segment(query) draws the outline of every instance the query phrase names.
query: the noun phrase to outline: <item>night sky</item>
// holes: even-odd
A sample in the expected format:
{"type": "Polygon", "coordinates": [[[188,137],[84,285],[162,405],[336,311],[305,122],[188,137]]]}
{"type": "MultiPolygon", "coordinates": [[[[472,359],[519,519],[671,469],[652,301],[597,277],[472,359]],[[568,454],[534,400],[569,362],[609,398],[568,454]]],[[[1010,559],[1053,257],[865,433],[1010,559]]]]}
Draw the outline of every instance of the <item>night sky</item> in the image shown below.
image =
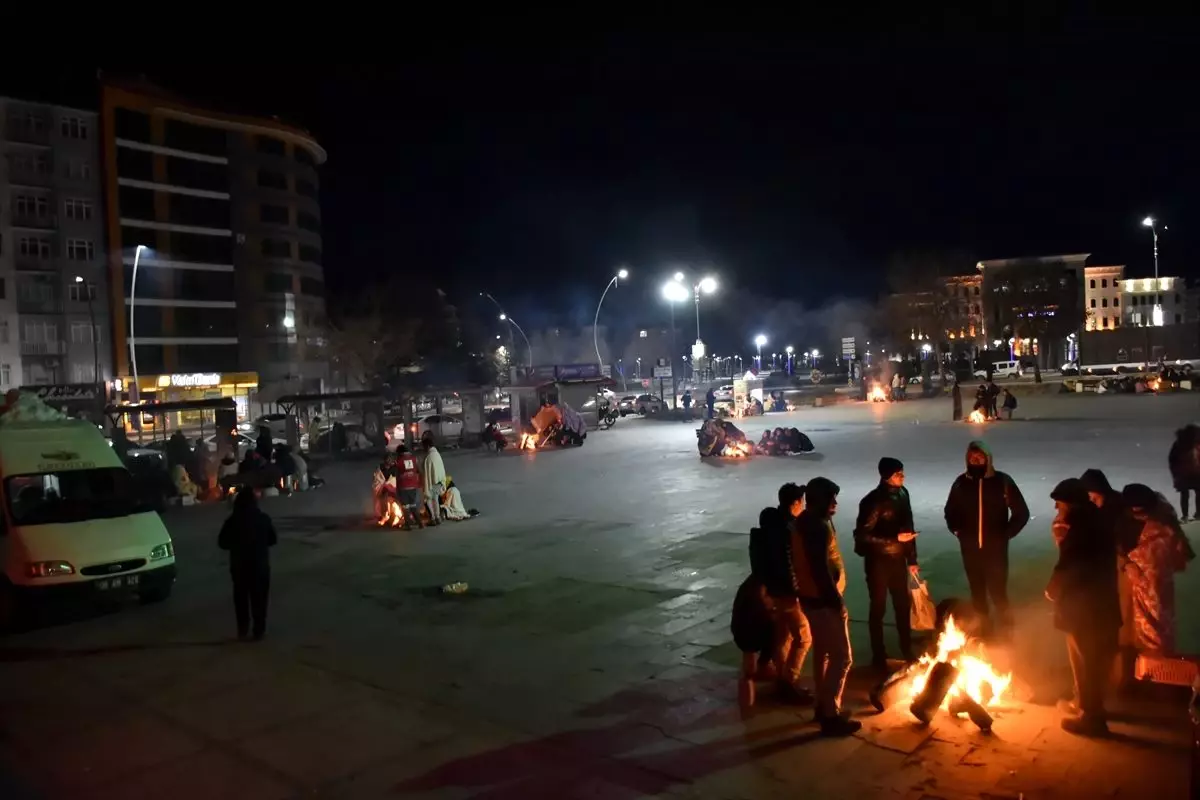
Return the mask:
{"type": "MultiPolygon", "coordinates": [[[[296,66],[205,69],[108,65],[109,70],[144,73],[169,89],[238,109],[277,114],[311,129],[330,154],[322,179],[325,265],[333,292],[390,274],[431,276],[458,298],[486,289],[534,328],[544,319],[589,324],[600,291],[616,266],[629,265],[637,281],[608,301],[629,325],[665,315],[656,290],[675,265],[713,266],[723,285],[712,306],[759,297],[818,307],[841,295],[869,299],[886,289],[885,266],[900,251],[959,252],[969,259],[1091,251],[1094,263],[1126,263],[1133,275],[1152,273],[1150,234],[1139,221],[1151,212],[1169,226],[1161,241],[1162,274],[1192,276],[1200,130],[1193,64],[1181,40],[1167,35],[1110,36],[1072,28],[1069,35],[990,36],[907,32],[799,39],[745,35],[602,37],[539,46],[491,36],[490,43],[433,41],[425,53],[401,47],[391,67],[296,66]]],[[[7,71],[0,92],[20,96],[91,95],[95,64],[32,79],[7,71]]]]}

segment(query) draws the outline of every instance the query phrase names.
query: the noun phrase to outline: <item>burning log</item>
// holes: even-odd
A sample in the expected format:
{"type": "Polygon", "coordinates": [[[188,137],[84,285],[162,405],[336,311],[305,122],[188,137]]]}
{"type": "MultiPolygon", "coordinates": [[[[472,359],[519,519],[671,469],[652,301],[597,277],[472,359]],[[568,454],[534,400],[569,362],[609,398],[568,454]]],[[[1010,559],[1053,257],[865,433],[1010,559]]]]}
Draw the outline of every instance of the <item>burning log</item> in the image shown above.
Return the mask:
{"type": "Polygon", "coordinates": [[[869,695],[870,701],[877,711],[882,713],[899,701],[903,696],[909,692],[909,680],[916,674],[919,664],[914,663],[907,665],[889,676],[872,689],[869,695]]]}
{"type": "Polygon", "coordinates": [[[947,662],[937,662],[929,673],[923,689],[914,700],[910,707],[910,712],[924,724],[928,724],[946,699],[958,679],[959,672],[957,667],[947,662]]]}
{"type": "Polygon", "coordinates": [[[950,704],[949,711],[952,715],[967,714],[974,724],[987,733],[991,730],[993,719],[989,712],[979,703],[972,699],[969,695],[960,692],[953,697],[950,704]]]}

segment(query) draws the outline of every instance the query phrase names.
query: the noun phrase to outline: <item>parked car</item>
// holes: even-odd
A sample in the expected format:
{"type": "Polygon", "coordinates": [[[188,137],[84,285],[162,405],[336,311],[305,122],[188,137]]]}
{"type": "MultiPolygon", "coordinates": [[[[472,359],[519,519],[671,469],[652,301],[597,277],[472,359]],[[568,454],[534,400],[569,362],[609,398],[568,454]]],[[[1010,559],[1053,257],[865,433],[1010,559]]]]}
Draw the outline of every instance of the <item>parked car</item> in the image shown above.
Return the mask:
{"type": "Polygon", "coordinates": [[[734,396],[734,388],[733,384],[726,384],[717,388],[714,392],[715,402],[723,402],[732,401],[734,396]]]}
{"type": "MultiPolygon", "coordinates": [[[[436,441],[457,444],[462,437],[464,429],[464,423],[461,419],[447,415],[432,414],[418,418],[412,425],[413,438],[418,440],[427,432],[432,432],[436,441]]],[[[390,432],[392,440],[404,438],[403,423],[397,423],[390,432]]]]}
{"type": "Polygon", "coordinates": [[[623,417],[632,414],[637,413],[636,407],[637,395],[627,395],[620,398],[618,405],[619,414],[623,417]]]}
{"type": "MultiPolygon", "coordinates": [[[[1023,370],[1019,361],[1012,360],[1010,361],[1001,361],[993,362],[992,367],[992,374],[993,378],[1008,378],[1019,377],[1023,374],[1023,370]]],[[[974,370],[975,377],[983,379],[987,379],[987,370],[984,368],[974,370]]]]}
{"type": "MultiPolygon", "coordinates": [[[[270,430],[273,439],[287,441],[287,423],[288,415],[281,413],[273,413],[271,414],[264,414],[252,421],[238,424],[238,431],[252,437],[256,437],[259,428],[265,426],[270,430]]],[[[302,435],[306,432],[304,422],[298,419],[299,430],[302,435]]]]}
{"type": "Polygon", "coordinates": [[[644,394],[637,396],[635,403],[638,414],[643,415],[650,413],[659,413],[666,409],[666,405],[658,396],[650,394],[644,394]]]}

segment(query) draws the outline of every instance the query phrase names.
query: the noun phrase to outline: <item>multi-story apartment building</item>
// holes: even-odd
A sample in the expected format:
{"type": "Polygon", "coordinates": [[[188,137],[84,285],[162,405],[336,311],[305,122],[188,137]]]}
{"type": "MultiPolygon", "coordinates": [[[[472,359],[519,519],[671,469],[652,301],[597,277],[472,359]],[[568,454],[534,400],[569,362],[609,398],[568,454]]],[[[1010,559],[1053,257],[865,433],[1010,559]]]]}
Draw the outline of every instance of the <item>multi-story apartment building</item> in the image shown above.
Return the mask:
{"type": "Polygon", "coordinates": [[[985,331],[994,348],[1007,347],[1014,357],[1039,356],[1045,366],[1065,360],[1070,352],[1072,338],[1083,328],[1085,315],[1085,265],[1090,253],[990,260],[978,262],[977,267],[982,277],[982,290],[985,331]]]}
{"type": "Polygon", "coordinates": [[[139,394],[166,400],[223,395],[245,402],[267,400],[289,392],[318,391],[328,377],[328,366],[317,169],[327,154],[306,131],[269,118],[239,116],[199,107],[149,85],[106,82],[101,88],[102,155],[116,371],[127,387],[136,366],[139,394]]]}
{"type": "Polygon", "coordinates": [[[1123,325],[1142,327],[1155,325],[1153,310],[1156,304],[1162,307],[1162,325],[1182,324],[1191,320],[1188,290],[1184,279],[1176,277],[1125,279],[1122,286],[1123,304],[1123,325]]]}
{"type": "Polygon", "coordinates": [[[1084,327],[1086,331],[1099,330],[1114,330],[1122,325],[1122,281],[1125,265],[1115,266],[1093,266],[1085,267],[1085,318],[1084,327]]]}
{"type": "Polygon", "coordinates": [[[105,247],[99,172],[99,134],[96,113],[0,97],[0,365],[0,390],[31,384],[93,383],[105,380],[111,375],[106,273],[103,268],[105,247]]]}
{"type": "Polygon", "coordinates": [[[924,345],[937,343],[939,351],[954,356],[972,356],[985,345],[981,291],[982,277],[978,274],[938,278],[933,282],[934,288],[928,291],[892,294],[885,303],[887,323],[892,330],[884,332],[892,339],[894,351],[924,352],[924,345]]]}

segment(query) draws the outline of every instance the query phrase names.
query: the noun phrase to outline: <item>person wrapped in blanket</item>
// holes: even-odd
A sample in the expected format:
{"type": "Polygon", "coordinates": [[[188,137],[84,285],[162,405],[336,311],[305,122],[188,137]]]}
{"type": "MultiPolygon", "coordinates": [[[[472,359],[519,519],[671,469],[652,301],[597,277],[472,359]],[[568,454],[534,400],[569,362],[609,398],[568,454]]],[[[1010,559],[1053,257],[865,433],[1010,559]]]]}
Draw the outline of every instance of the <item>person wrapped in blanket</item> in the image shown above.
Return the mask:
{"type": "Polygon", "coordinates": [[[461,493],[451,476],[447,474],[445,491],[441,494],[441,513],[443,518],[452,521],[459,521],[478,516],[479,512],[475,509],[467,509],[463,502],[461,493]]]}
{"type": "Polygon", "coordinates": [[[796,428],[785,428],[779,427],[773,430],[765,431],[762,438],[756,447],[757,452],[768,455],[791,455],[813,451],[814,447],[810,439],[796,428]]]}
{"type": "Polygon", "coordinates": [[[698,450],[701,457],[720,456],[725,454],[726,448],[730,445],[739,445],[749,450],[750,446],[744,433],[729,421],[721,419],[711,419],[705,421],[701,428],[697,430],[698,450]]]}

